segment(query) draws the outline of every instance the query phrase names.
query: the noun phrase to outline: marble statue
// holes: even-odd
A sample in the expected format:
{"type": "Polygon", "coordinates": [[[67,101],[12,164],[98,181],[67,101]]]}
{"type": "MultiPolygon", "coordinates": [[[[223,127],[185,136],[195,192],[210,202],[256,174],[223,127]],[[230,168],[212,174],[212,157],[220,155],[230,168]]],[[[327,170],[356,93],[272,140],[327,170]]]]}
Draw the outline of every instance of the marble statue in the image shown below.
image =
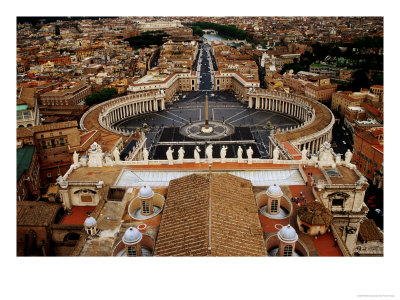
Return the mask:
{"type": "Polygon", "coordinates": [[[167,158],[168,162],[169,165],[173,165],[173,155],[172,155],[174,151],[174,150],[171,149],[171,147],[168,147],[168,149],[166,153],[167,158]]]}
{"type": "Polygon", "coordinates": [[[273,160],[275,161],[279,160],[279,151],[278,147],[275,147],[273,151],[273,160]]]}
{"type": "Polygon", "coordinates": [[[178,149],[178,164],[183,164],[184,155],[185,151],[184,151],[183,147],[180,147],[179,151],[178,149]]]}
{"type": "Polygon", "coordinates": [[[105,166],[112,166],[114,165],[114,161],[111,159],[110,155],[106,155],[108,156],[105,156],[105,166]]]}
{"type": "Polygon", "coordinates": [[[353,154],[352,153],[349,148],[345,154],[345,162],[346,164],[350,164],[353,154]]]}
{"type": "Polygon", "coordinates": [[[206,155],[208,159],[208,163],[212,163],[213,162],[212,151],[213,146],[211,144],[209,145],[208,145],[205,152],[206,152],[206,155]]]}
{"type": "Polygon", "coordinates": [[[303,161],[307,160],[307,157],[308,151],[304,146],[302,152],[301,150],[302,158],[303,161]]]}
{"type": "Polygon", "coordinates": [[[148,151],[145,146],[143,149],[143,159],[145,164],[148,164],[148,161],[149,153],[148,151]]]}
{"type": "Polygon", "coordinates": [[[73,159],[73,164],[76,166],[80,165],[79,164],[79,154],[75,151],[74,150],[73,159]]]}
{"type": "Polygon", "coordinates": [[[114,160],[116,163],[119,162],[120,162],[120,154],[118,148],[115,148],[113,152],[114,160]]]}
{"type": "Polygon", "coordinates": [[[197,146],[196,146],[194,151],[194,155],[195,163],[200,163],[200,156],[199,152],[202,150],[197,146]]]}
{"type": "Polygon", "coordinates": [[[89,159],[88,164],[89,167],[102,167],[103,165],[103,158],[104,154],[102,152],[100,145],[99,145],[95,142],[94,142],[89,149],[88,152],[89,159]]]}
{"type": "Polygon", "coordinates": [[[242,150],[241,146],[239,146],[237,151],[238,163],[243,163],[243,157],[242,159],[243,152],[243,148],[242,150]]]}
{"type": "Polygon", "coordinates": [[[221,163],[225,163],[226,162],[226,158],[227,150],[228,149],[227,146],[224,145],[224,147],[223,145],[220,151],[221,163]]]}
{"type": "Polygon", "coordinates": [[[79,161],[80,165],[84,167],[88,166],[87,165],[87,157],[83,155],[83,157],[82,155],[79,161]]]}
{"type": "Polygon", "coordinates": [[[247,152],[248,162],[248,164],[252,164],[252,159],[253,151],[250,145],[249,147],[246,152],[247,152]]]}
{"type": "Polygon", "coordinates": [[[335,162],[336,164],[340,164],[341,162],[341,154],[336,154],[336,158],[335,162]]]}
{"type": "Polygon", "coordinates": [[[334,159],[333,150],[329,142],[325,142],[321,145],[320,150],[318,156],[318,166],[321,167],[328,167],[336,168],[336,164],[334,159]]]}

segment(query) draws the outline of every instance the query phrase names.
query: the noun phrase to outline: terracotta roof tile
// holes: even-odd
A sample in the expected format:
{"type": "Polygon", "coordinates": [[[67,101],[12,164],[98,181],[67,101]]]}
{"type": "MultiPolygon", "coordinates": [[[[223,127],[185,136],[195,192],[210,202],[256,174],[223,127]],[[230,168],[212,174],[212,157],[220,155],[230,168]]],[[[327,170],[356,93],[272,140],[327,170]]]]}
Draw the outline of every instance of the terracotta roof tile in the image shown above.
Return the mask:
{"type": "Polygon", "coordinates": [[[252,186],[250,181],[228,174],[213,174],[210,181],[207,175],[193,174],[171,181],[169,186],[168,195],[161,222],[154,254],[156,256],[262,256],[267,255],[256,205],[252,191],[252,186]]]}

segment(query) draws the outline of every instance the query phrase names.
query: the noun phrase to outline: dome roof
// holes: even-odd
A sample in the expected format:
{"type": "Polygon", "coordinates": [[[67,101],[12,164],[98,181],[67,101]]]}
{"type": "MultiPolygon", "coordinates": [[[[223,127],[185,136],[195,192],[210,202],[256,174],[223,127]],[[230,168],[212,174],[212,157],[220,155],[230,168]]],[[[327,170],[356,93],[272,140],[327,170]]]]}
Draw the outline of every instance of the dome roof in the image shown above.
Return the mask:
{"type": "Polygon", "coordinates": [[[96,219],[90,216],[88,216],[85,220],[83,224],[84,226],[89,228],[92,227],[97,226],[97,222],[96,219]]]}
{"type": "Polygon", "coordinates": [[[324,225],[329,226],[333,218],[333,216],[331,212],[326,208],[324,206],[322,203],[315,201],[306,204],[302,206],[297,209],[297,215],[300,220],[307,223],[311,225],[324,225]]]}
{"type": "Polygon", "coordinates": [[[137,228],[133,227],[129,227],[126,231],[122,239],[123,243],[127,245],[134,245],[140,242],[142,238],[142,234],[137,228]]]}
{"type": "Polygon", "coordinates": [[[141,188],[139,192],[138,197],[141,199],[148,199],[154,196],[154,193],[152,189],[148,186],[145,186],[141,188]]]}
{"type": "Polygon", "coordinates": [[[283,195],[283,193],[280,187],[275,184],[273,185],[271,185],[266,192],[267,196],[275,198],[282,197],[283,195]]]}
{"type": "Polygon", "coordinates": [[[292,243],[297,241],[298,240],[298,236],[294,228],[290,226],[290,224],[286,226],[283,226],[278,233],[278,238],[283,242],[288,243],[292,243]]]}

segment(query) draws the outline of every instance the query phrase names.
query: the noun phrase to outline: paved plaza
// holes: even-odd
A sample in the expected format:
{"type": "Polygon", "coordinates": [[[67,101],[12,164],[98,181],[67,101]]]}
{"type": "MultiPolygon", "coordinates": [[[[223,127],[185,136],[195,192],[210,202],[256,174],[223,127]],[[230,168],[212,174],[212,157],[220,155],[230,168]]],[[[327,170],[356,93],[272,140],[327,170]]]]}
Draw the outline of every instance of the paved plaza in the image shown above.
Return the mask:
{"type": "MultiPolygon", "coordinates": [[[[269,158],[268,150],[270,130],[263,129],[269,121],[273,127],[283,129],[298,125],[299,121],[286,115],[274,112],[246,108],[247,104],[239,100],[234,93],[227,91],[212,91],[213,86],[211,76],[210,61],[216,67],[210,55],[210,46],[203,44],[195,63],[199,60],[200,80],[199,91],[183,92],[178,93],[174,101],[166,104],[166,110],[144,114],[121,121],[116,126],[122,129],[134,131],[138,128],[145,130],[147,139],[146,146],[149,150],[151,159],[166,159],[165,152],[168,146],[179,149],[178,144],[183,141],[188,142],[184,146],[186,152],[184,157],[192,157],[195,145],[203,145],[208,140],[198,141],[182,136],[179,132],[180,128],[193,122],[205,121],[205,98],[208,94],[208,110],[209,120],[230,124],[235,128],[235,132],[229,137],[220,139],[220,141],[230,141],[226,158],[234,158],[239,145],[246,148],[250,146],[254,149],[254,158],[269,158]]],[[[213,155],[219,156],[220,144],[213,148],[213,155]]],[[[214,143],[218,144],[216,139],[210,139],[214,143]]]]}
{"type": "MultiPolygon", "coordinates": [[[[209,97],[209,119],[228,123],[236,127],[248,127],[252,135],[252,139],[256,144],[260,153],[260,157],[265,158],[269,157],[268,148],[270,130],[263,129],[268,121],[274,126],[283,129],[300,124],[297,120],[288,116],[274,112],[251,109],[247,108],[246,105],[237,100],[234,95],[228,92],[220,91],[215,91],[211,92],[207,92],[209,97]]],[[[204,105],[206,92],[202,91],[198,92],[193,92],[181,93],[178,100],[166,105],[166,110],[155,112],[145,114],[121,121],[118,125],[119,128],[133,131],[137,128],[142,128],[146,127],[147,146],[150,150],[150,157],[152,157],[164,129],[174,127],[178,129],[188,123],[205,119],[205,110],[204,105]]]]}

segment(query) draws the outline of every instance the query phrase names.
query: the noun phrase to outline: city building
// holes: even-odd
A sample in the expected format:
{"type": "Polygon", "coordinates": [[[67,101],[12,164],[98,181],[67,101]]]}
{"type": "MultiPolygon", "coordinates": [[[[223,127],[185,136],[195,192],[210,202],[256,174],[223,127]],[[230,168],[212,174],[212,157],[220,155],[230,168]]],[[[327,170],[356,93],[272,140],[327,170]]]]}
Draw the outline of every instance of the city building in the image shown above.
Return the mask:
{"type": "Polygon", "coordinates": [[[340,116],[344,117],[346,108],[350,106],[356,106],[360,107],[364,103],[377,103],[379,100],[379,96],[369,92],[369,90],[363,90],[359,92],[343,91],[339,91],[333,94],[332,96],[331,109],[338,112],[340,116]]]}
{"type": "Polygon", "coordinates": [[[22,87],[18,92],[17,103],[17,127],[29,127],[41,124],[41,119],[39,113],[39,108],[37,100],[35,88],[22,87]]]}
{"type": "Polygon", "coordinates": [[[59,106],[66,105],[75,105],[79,104],[83,102],[86,96],[90,95],[91,91],[91,86],[85,83],[81,82],[68,82],[70,83],[65,83],[58,87],[50,91],[44,93],[40,95],[40,105],[55,105],[59,106]]]}
{"type": "MultiPolygon", "coordinates": [[[[354,145],[354,150],[353,163],[357,166],[358,170],[364,174],[369,180],[373,181],[375,176],[380,175],[383,179],[383,140],[383,127],[376,127],[369,129],[355,132],[354,145]]],[[[382,185],[383,181],[382,182],[378,185],[382,185]]]]}
{"type": "Polygon", "coordinates": [[[37,152],[35,147],[27,145],[18,149],[17,150],[17,200],[22,201],[31,200],[31,201],[36,200],[39,193],[40,180],[39,173],[40,168],[39,163],[37,152]]]}

